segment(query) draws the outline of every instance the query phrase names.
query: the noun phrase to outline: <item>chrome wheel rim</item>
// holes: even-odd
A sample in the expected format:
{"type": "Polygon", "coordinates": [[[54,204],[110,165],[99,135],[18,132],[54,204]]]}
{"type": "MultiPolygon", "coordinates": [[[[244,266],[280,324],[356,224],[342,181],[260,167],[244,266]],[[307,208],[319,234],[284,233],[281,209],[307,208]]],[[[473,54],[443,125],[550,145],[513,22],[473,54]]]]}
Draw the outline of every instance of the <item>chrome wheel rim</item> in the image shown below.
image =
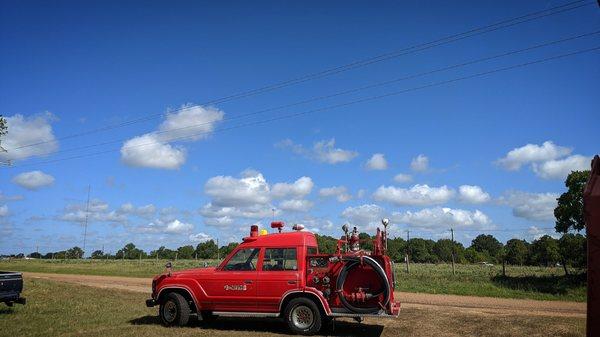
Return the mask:
{"type": "Polygon", "coordinates": [[[164,319],[168,322],[172,322],[175,320],[177,313],[177,309],[175,303],[171,301],[167,301],[169,302],[166,302],[163,308],[163,315],[164,319]]]}
{"type": "Polygon", "coordinates": [[[295,326],[300,329],[307,329],[311,327],[313,323],[314,319],[313,312],[309,307],[302,305],[295,307],[292,311],[292,321],[295,326]]]}

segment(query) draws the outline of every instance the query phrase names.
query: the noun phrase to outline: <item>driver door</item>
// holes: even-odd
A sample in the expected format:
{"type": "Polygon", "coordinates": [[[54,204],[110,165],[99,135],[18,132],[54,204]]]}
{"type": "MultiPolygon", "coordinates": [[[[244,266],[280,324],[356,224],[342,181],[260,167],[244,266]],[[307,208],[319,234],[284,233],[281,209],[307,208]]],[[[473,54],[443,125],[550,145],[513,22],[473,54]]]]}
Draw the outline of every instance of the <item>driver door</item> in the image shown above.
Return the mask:
{"type": "Polygon", "coordinates": [[[206,283],[205,290],[211,308],[215,311],[257,311],[257,265],[260,248],[239,248],[223,266],[215,271],[206,283]]]}

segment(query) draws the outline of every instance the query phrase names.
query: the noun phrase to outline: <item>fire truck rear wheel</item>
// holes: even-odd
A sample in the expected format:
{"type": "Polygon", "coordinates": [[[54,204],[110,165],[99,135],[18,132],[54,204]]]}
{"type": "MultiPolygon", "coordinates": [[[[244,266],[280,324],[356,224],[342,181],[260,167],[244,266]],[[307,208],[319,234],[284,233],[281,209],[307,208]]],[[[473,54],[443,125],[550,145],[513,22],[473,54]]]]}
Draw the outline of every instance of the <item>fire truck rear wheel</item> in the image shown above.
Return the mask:
{"type": "Polygon", "coordinates": [[[159,311],[159,315],[164,326],[171,326],[175,325],[184,326],[188,324],[190,313],[190,308],[188,303],[186,299],[181,295],[175,292],[167,293],[165,300],[160,304],[159,311]]]}
{"type": "Polygon", "coordinates": [[[297,298],[290,301],[286,307],[284,314],[285,319],[290,329],[295,333],[305,335],[312,335],[318,332],[321,328],[322,320],[320,311],[316,304],[311,300],[307,298],[297,298]]]}

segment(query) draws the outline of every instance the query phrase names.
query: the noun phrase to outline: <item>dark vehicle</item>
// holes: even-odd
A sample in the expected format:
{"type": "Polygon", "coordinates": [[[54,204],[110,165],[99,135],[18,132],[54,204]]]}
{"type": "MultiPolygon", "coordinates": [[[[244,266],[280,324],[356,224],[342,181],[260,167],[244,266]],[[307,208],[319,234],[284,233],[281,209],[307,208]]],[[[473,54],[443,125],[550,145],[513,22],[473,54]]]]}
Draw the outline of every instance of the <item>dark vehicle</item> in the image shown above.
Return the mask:
{"type": "Polygon", "coordinates": [[[11,306],[15,303],[24,304],[26,303],[26,299],[20,296],[23,288],[23,279],[21,273],[13,272],[4,272],[0,271],[0,303],[4,303],[9,306],[11,306]]]}

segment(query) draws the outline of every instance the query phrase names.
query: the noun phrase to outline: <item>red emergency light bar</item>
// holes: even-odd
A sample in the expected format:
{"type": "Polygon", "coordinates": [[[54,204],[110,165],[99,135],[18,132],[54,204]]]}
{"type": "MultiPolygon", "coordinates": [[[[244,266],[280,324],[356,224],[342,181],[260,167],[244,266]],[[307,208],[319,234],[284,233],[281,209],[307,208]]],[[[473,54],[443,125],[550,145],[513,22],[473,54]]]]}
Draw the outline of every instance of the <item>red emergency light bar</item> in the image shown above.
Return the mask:
{"type": "Polygon", "coordinates": [[[278,229],[278,232],[281,233],[282,229],[284,226],[284,222],[282,221],[273,221],[271,224],[271,228],[275,228],[278,229]]]}

